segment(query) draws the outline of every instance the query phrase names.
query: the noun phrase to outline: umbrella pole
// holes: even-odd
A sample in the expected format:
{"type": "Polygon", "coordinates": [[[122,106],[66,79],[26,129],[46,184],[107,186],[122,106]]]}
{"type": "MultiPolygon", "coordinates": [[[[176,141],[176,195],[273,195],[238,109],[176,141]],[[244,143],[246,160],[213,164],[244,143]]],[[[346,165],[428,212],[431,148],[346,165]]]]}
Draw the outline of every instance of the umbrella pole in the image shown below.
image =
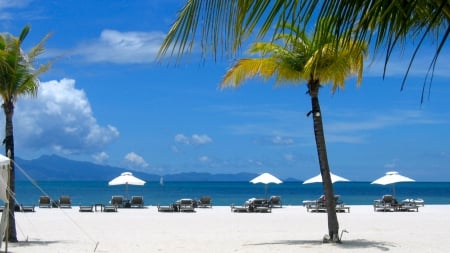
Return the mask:
{"type": "Polygon", "coordinates": [[[267,200],[267,194],[268,184],[265,184],[265,200],[267,200]]]}

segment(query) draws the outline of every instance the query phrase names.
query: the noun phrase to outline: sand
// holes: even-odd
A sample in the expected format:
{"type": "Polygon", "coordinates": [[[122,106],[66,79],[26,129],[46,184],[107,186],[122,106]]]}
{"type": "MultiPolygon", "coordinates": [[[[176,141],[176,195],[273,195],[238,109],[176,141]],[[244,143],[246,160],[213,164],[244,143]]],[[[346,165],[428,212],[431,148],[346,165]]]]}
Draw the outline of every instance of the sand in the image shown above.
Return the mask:
{"type": "MultiPolygon", "coordinates": [[[[322,239],[327,232],[327,219],[325,213],[308,213],[303,206],[284,206],[280,208],[272,209],[272,213],[232,213],[229,206],[216,206],[212,208],[196,209],[196,213],[158,213],[156,206],[148,206],[142,209],[121,209],[116,213],[80,213],[78,206],[67,209],[53,209],[37,208],[35,213],[16,213],[17,232],[20,243],[9,243],[8,252],[20,253],[25,252],[164,252],[195,252],[199,253],[222,252],[253,252],[257,253],[272,252],[402,252],[448,252],[450,245],[448,238],[450,223],[450,205],[428,205],[420,208],[418,212],[374,212],[372,206],[351,206],[351,213],[338,213],[340,228],[349,231],[343,234],[342,244],[323,244],[322,239]]],[[[1,253],[6,249],[3,243],[1,253]]]]}

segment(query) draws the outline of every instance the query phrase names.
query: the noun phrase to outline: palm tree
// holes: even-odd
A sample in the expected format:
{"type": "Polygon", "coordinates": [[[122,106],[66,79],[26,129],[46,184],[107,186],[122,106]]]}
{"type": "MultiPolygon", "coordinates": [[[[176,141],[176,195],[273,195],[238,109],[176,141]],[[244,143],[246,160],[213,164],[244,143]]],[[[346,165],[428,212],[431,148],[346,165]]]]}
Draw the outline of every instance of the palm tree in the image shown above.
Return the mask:
{"type": "MultiPolygon", "coordinates": [[[[319,97],[319,89],[326,83],[331,83],[333,91],[344,86],[345,79],[351,75],[357,75],[358,79],[357,83],[360,84],[362,77],[363,64],[366,53],[366,45],[358,43],[346,43],[340,44],[336,47],[334,43],[334,36],[322,33],[317,34],[310,39],[305,32],[296,27],[285,25],[291,30],[287,33],[283,33],[276,36],[274,42],[264,43],[254,43],[248,52],[252,54],[260,54],[260,57],[240,59],[230,68],[224,77],[221,86],[225,87],[229,86],[238,87],[247,79],[259,76],[266,80],[274,77],[277,83],[292,82],[297,85],[301,80],[306,81],[308,93],[311,99],[312,108],[308,115],[312,115],[315,139],[321,173],[323,181],[323,190],[327,200],[328,226],[328,233],[332,242],[339,242],[339,226],[336,213],[334,193],[328,161],[322,119],[323,114],[320,108],[319,97]]],[[[321,25],[327,23],[321,21],[317,30],[321,25]]]]}
{"type": "Polygon", "coordinates": [[[410,66],[405,74],[406,78],[417,51],[422,47],[424,39],[433,39],[437,41],[437,45],[434,56],[429,67],[429,73],[432,74],[440,52],[444,46],[450,33],[450,2],[446,0],[420,0],[398,1],[372,0],[349,0],[333,1],[311,0],[294,0],[290,1],[280,0],[263,1],[245,0],[189,0],[179,13],[177,18],[168,33],[160,49],[159,57],[169,54],[176,55],[179,60],[183,54],[191,52],[195,45],[195,40],[200,40],[203,58],[210,54],[215,58],[222,54],[233,58],[243,43],[255,33],[257,41],[263,39],[270,31],[275,36],[279,31],[271,29],[275,24],[282,28],[285,24],[292,23],[305,27],[315,24],[317,19],[332,18],[332,22],[322,28],[323,32],[336,34],[335,44],[351,41],[353,37],[343,31],[354,29],[356,38],[361,42],[368,41],[373,43],[374,52],[385,52],[385,71],[392,52],[397,46],[401,48],[413,38],[417,42],[415,52],[411,55],[410,66]]]}
{"type": "MultiPolygon", "coordinates": [[[[5,146],[5,152],[11,160],[11,170],[9,182],[9,187],[11,194],[9,194],[9,201],[10,207],[14,208],[15,204],[14,194],[15,190],[14,150],[13,123],[14,106],[20,96],[29,95],[36,96],[39,84],[38,76],[49,69],[50,63],[40,65],[37,69],[33,65],[37,56],[44,51],[44,44],[50,35],[47,35],[27,53],[23,52],[22,45],[31,27],[27,25],[23,29],[18,39],[6,33],[0,34],[0,95],[3,100],[2,108],[5,114],[5,139],[2,141],[5,146]]],[[[15,222],[14,211],[11,211],[9,217],[9,224],[8,239],[13,242],[17,241],[15,222]]]]}

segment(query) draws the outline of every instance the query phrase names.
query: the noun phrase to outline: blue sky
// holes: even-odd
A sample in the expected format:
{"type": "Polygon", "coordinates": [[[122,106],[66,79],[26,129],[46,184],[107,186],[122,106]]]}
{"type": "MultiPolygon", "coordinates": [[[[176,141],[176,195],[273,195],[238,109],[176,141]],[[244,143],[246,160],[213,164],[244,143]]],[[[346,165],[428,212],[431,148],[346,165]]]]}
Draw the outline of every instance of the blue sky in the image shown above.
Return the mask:
{"type": "MultiPolygon", "coordinates": [[[[155,56],[160,44],[184,1],[178,0],[132,1],[123,0],[71,1],[0,0],[0,30],[17,36],[26,23],[31,25],[31,31],[26,40],[25,49],[35,44],[48,33],[53,34],[46,44],[47,51],[40,59],[44,61],[60,57],[49,72],[41,76],[41,85],[37,99],[23,98],[17,103],[14,119],[16,156],[30,160],[44,154],[55,154],[76,160],[83,160],[158,174],[165,174],[191,171],[217,173],[251,172],[258,173],[269,172],[281,178],[293,177],[304,180],[319,173],[312,121],[306,114],[310,109],[310,101],[304,84],[274,87],[272,83],[256,79],[247,82],[239,89],[218,89],[221,78],[233,61],[226,59],[202,62],[195,52],[180,65],[155,62],[155,56]]],[[[381,176],[387,171],[394,170],[420,181],[450,181],[450,114],[449,109],[450,82],[449,49],[448,44],[441,54],[432,84],[430,98],[420,103],[422,87],[433,47],[428,41],[427,46],[421,51],[410,75],[405,90],[399,91],[411,51],[411,46],[406,47],[405,53],[398,52],[389,65],[387,77],[382,80],[382,57],[376,58],[370,66],[368,61],[362,86],[356,89],[354,79],[349,79],[345,90],[339,90],[333,95],[328,87],[322,88],[320,96],[330,168],[333,172],[355,181],[371,181],[381,176]]]]}

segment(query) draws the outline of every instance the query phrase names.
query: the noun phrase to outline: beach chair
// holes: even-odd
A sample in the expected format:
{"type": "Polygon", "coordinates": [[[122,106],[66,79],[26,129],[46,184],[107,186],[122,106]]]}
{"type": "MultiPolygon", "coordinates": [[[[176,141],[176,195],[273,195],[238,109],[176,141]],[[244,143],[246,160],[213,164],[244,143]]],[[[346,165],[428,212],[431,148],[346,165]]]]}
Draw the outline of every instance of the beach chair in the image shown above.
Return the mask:
{"type": "Polygon", "coordinates": [[[271,207],[266,199],[252,199],[250,202],[250,206],[249,210],[252,212],[263,212],[268,213],[266,212],[271,212],[271,207]]]}
{"type": "Polygon", "coordinates": [[[282,208],[282,204],[281,197],[279,196],[271,196],[269,199],[269,204],[271,208],[277,207],[282,208]]]}
{"type": "Polygon", "coordinates": [[[374,211],[385,211],[383,212],[390,211],[398,211],[399,206],[400,206],[395,198],[391,195],[385,195],[379,200],[375,200],[373,205],[374,209],[374,211]]]}
{"type": "Polygon", "coordinates": [[[410,211],[414,211],[418,212],[419,210],[419,206],[413,201],[404,201],[400,203],[397,208],[397,211],[403,211],[407,212],[410,211]]]}
{"type": "MultiPolygon", "coordinates": [[[[321,195],[317,200],[304,200],[303,202],[303,206],[305,206],[307,210],[307,212],[327,212],[327,201],[325,195],[321,195]]],[[[334,196],[336,207],[335,206],[336,212],[346,212],[344,211],[350,212],[350,207],[345,206],[341,199],[339,195],[335,195],[335,198],[334,196]]]]}
{"type": "Polygon", "coordinates": [[[59,207],[62,208],[71,208],[71,200],[70,196],[66,195],[62,195],[61,197],[60,195],[59,203],[59,207]]]}
{"type": "Polygon", "coordinates": [[[79,210],[79,212],[93,212],[93,210],[94,206],[92,205],[80,205],[79,210]]]}
{"type": "Polygon", "coordinates": [[[112,196],[111,201],[110,199],[110,204],[113,206],[119,207],[123,207],[123,196],[119,195],[115,195],[117,196],[112,196]]]}
{"type": "Polygon", "coordinates": [[[180,199],[182,200],[178,200],[176,203],[178,207],[178,211],[181,212],[195,212],[194,201],[195,200],[189,199],[180,199]]]}
{"type": "Polygon", "coordinates": [[[22,205],[20,206],[21,208],[21,212],[35,212],[35,205],[22,205]]]}
{"type": "Polygon", "coordinates": [[[342,200],[339,195],[335,195],[335,200],[336,208],[335,206],[336,212],[348,212],[348,213],[350,212],[350,208],[349,206],[345,206],[344,202],[342,200]]]}
{"type": "Polygon", "coordinates": [[[241,206],[236,206],[233,204],[229,207],[231,207],[231,212],[238,212],[236,213],[245,212],[249,212],[249,206],[245,204],[241,206]]]}
{"type": "Polygon", "coordinates": [[[130,207],[134,207],[143,208],[144,204],[143,196],[132,196],[130,203],[130,207]]]}
{"type": "Polygon", "coordinates": [[[52,206],[51,200],[49,196],[40,196],[38,205],[40,209],[41,208],[43,207],[46,208],[51,208],[52,206]]]}
{"type": "Polygon", "coordinates": [[[162,206],[158,204],[157,208],[158,210],[158,212],[174,212],[175,210],[174,205],[162,206]]]}
{"type": "Polygon", "coordinates": [[[115,205],[107,205],[103,207],[103,212],[117,212],[117,206],[115,205]]]}
{"type": "Polygon", "coordinates": [[[203,196],[199,199],[198,203],[198,207],[205,208],[209,207],[212,208],[212,204],[211,197],[209,196],[203,196]]]}
{"type": "Polygon", "coordinates": [[[307,212],[327,212],[326,199],[324,195],[320,195],[319,199],[311,201],[303,201],[303,203],[307,210],[307,212]]]}

